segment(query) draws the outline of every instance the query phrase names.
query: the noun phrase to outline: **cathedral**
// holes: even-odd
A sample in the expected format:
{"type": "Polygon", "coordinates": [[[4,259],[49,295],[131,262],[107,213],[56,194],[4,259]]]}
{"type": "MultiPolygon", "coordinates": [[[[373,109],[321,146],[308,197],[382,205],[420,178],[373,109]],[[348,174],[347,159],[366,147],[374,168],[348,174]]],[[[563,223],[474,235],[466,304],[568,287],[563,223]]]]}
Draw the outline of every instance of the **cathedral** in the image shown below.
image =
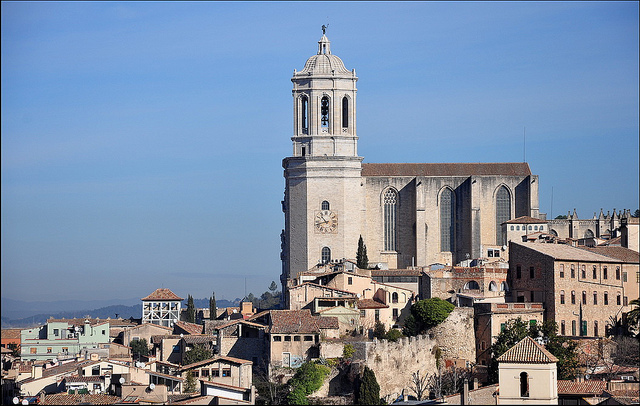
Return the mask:
{"type": "Polygon", "coordinates": [[[343,61],[331,52],[330,42],[324,32],[318,43],[317,53],[309,58],[301,71],[293,70],[293,131],[291,156],[282,159],[286,184],[282,206],[285,217],[285,228],[282,233],[282,286],[287,286],[286,281],[321,263],[355,258],[360,235],[366,246],[370,264],[389,269],[396,269],[440,263],[453,265],[466,259],[486,257],[489,250],[493,253],[505,249],[506,242],[501,223],[522,216],[539,217],[538,192],[538,176],[532,174],[527,163],[365,163],[358,153],[356,72],[345,68],[343,61]]]}

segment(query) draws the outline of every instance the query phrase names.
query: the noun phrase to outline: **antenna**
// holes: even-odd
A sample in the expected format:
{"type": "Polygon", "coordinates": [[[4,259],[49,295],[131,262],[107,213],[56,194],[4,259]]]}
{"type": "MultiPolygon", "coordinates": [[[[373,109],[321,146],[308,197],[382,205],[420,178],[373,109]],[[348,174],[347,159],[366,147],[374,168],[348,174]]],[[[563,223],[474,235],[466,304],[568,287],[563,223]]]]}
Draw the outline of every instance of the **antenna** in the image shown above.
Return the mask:
{"type": "Polygon", "coordinates": [[[553,219],[553,187],[552,185],[551,192],[551,203],[550,214],[550,218],[553,219]]]}

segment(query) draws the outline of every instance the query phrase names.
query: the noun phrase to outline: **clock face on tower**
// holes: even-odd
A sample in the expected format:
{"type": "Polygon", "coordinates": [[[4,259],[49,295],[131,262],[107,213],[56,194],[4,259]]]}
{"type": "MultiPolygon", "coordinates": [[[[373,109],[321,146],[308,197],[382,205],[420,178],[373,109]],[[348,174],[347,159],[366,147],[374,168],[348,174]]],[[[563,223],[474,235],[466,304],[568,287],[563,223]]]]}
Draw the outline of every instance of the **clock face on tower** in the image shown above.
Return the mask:
{"type": "Polygon", "coordinates": [[[329,210],[323,210],[316,212],[315,220],[315,227],[317,232],[324,233],[334,233],[337,231],[338,223],[338,217],[337,213],[329,210]]]}

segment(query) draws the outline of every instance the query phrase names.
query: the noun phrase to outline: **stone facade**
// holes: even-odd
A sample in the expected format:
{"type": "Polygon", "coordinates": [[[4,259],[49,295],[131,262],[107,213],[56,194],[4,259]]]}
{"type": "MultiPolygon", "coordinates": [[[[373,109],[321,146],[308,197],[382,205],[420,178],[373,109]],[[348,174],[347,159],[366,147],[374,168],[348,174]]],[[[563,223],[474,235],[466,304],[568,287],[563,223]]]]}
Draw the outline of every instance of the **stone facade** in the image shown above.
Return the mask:
{"type": "Polygon", "coordinates": [[[631,310],[623,281],[623,273],[634,275],[638,268],[637,260],[633,263],[562,244],[543,244],[533,243],[519,244],[510,242],[510,265],[508,282],[511,287],[511,299],[515,302],[542,302],[545,309],[545,320],[552,320],[558,323],[559,334],[573,336],[604,336],[611,319],[631,310]]]}
{"type": "Polygon", "coordinates": [[[345,69],[343,61],[331,53],[329,40],[323,35],[320,40],[317,54],[308,59],[303,70],[293,74],[293,154],[282,161],[286,183],[282,206],[285,217],[285,227],[282,234],[282,286],[288,286],[286,281],[322,262],[355,257],[359,236],[363,237],[371,264],[379,263],[386,268],[405,268],[409,266],[424,266],[437,262],[453,265],[468,257],[479,258],[487,248],[500,249],[504,244],[500,228],[503,221],[520,216],[538,217],[538,182],[526,163],[410,164],[364,164],[357,151],[356,112],[356,73],[345,69]]]}
{"type": "Polygon", "coordinates": [[[487,298],[504,298],[505,294],[509,289],[506,281],[507,277],[507,268],[476,267],[444,267],[440,269],[423,271],[420,280],[420,296],[426,298],[436,297],[456,303],[457,294],[463,293],[474,294],[487,298]]]}

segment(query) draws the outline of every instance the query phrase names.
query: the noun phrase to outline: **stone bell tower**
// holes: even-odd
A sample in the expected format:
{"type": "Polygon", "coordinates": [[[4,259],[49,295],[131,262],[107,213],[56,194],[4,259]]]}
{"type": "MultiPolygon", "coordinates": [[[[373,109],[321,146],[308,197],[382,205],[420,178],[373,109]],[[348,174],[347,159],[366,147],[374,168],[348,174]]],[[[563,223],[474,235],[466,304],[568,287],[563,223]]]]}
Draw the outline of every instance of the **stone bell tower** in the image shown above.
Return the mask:
{"type": "Polygon", "coordinates": [[[318,43],[317,54],[310,57],[301,72],[294,70],[292,79],[293,85],[293,155],[283,160],[284,175],[286,182],[283,209],[285,216],[285,228],[282,234],[282,286],[286,287],[286,280],[320,263],[346,258],[355,258],[362,214],[364,189],[361,178],[361,158],[357,153],[356,116],[356,73],[346,69],[342,60],[331,52],[331,45],[323,28],[323,34],[318,43]]]}

